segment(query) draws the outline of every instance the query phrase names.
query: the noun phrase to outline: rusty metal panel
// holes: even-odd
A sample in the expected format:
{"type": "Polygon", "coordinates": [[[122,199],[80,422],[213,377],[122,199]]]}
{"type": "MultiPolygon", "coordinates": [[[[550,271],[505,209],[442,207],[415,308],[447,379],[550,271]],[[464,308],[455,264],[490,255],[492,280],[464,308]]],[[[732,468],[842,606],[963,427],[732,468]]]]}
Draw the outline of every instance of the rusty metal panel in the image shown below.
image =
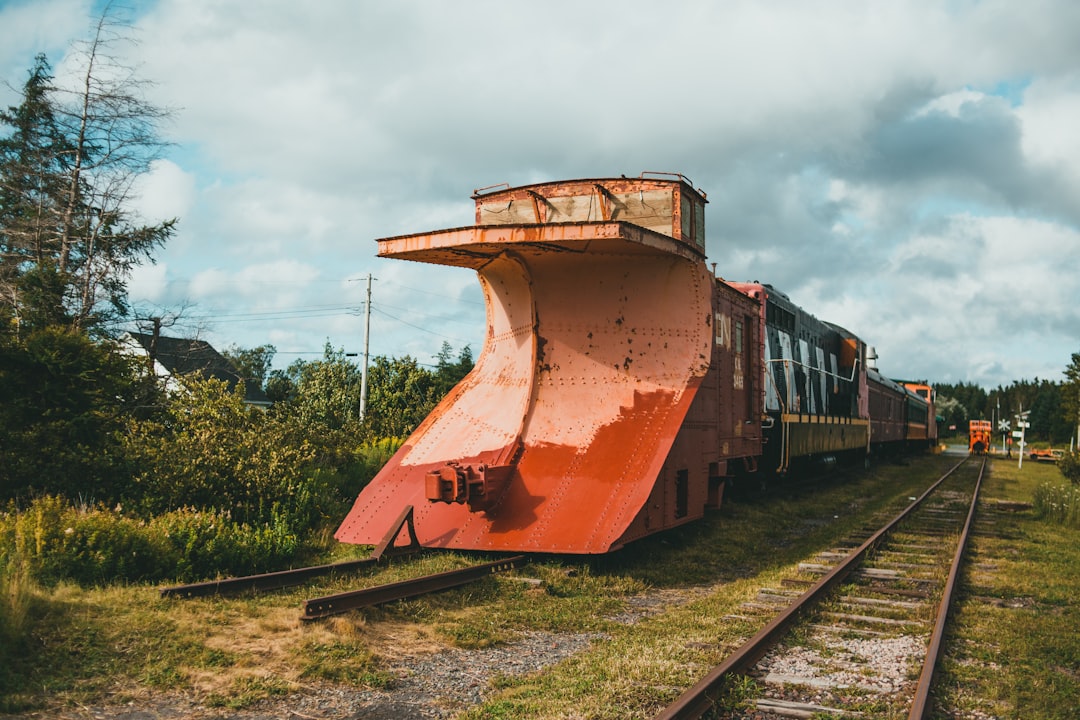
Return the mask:
{"type": "Polygon", "coordinates": [[[732,463],[754,468],[762,447],[761,421],[762,411],[761,383],[759,378],[761,349],[757,329],[761,309],[759,301],[719,280],[713,279],[713,315],[709,320],[713,337],[712,361],[685,418],[645,507],[623,538],[623,542],[701,518],[706,508],[720,506],[725,478],[732,463]]]}
{"type": "Polygon", "coordinates": [[[380,255],[476,268],[484,291],[488,315],[486,341],[475,368],[437,407],[360,496],[335,536],[344,542],[375,543],[386,532],[392,516],[405,504],[414,504],[417,538],[427,547],[597,554],[621,545],[631,524],[642,513],[712,358],[712,280],[698,254],[684,243],[625,222],[484,226],[380,240],[380,255]],[[485,499],[483,506],[429,500],[430,478],[455,482],[444,469],[452,462],[458,467],[509,466],[499,496],[485,499]]]}
{"type": "Polygon", "coordinates": [[[609,221],[628,222],[691,244],[700,252],[704,254],[704,195],[680,176],[678,181],[643,178],[593,179],[545,183],[476,193],[476,225],[538,224],[609,221]]]}

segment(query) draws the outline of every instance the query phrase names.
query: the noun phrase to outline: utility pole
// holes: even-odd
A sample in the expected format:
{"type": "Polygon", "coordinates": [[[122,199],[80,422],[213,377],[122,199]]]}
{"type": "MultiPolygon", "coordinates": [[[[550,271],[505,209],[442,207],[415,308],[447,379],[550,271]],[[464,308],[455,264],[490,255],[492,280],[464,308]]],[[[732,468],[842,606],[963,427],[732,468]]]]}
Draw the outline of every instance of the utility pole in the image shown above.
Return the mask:
{"type": "Polygon", "coordinates": [[[359,413],[359,419],[362,423],[365,417],[368,388],[369,339],[370,328],[372,276],[369,272],[367,276],[367,283],[365,309],[365,325],[364,338],[363,361],[361,373],[361,389],[359,413]]]}

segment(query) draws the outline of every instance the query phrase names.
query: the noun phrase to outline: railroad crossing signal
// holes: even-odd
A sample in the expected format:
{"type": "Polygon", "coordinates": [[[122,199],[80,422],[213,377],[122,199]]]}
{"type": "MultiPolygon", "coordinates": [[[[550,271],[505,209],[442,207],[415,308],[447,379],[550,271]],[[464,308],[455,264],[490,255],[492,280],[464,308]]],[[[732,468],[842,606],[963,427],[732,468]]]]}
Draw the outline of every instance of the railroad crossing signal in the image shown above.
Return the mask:
{"type": "Polygon", "coordinates": [[[1018,468],[1022,468],[1023,456],[1026,445],[1025,438],[1026,429],[1030,427],[1028,420],[1030,410],[1023,411],[1015,416],[1017,419],[1017,427],[1019,430],[1013,432],[1014,437],[1019,437],[1019,453],[1018,468]]]}
{"type": "Polygon", "coordinates": [[[1011,429],[1011,425],[1009,421],[1003,419],[998,422],[998,429],[1002,432],[1007,432],[1011,429]]]}

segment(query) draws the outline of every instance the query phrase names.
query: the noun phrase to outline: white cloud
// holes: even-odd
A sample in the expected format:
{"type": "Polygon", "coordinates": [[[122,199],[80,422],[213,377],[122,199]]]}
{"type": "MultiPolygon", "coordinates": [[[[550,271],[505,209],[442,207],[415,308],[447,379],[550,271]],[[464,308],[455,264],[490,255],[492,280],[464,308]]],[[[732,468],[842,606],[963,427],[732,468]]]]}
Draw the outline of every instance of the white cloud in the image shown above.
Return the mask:
{"type": "Polygon", "coordinates": [[[139,303],[146,302],[157,304],[165,300],[166,296],[167,274],[168,268],[164,263],[140,265],[134,269],[128,283],[128,292],[131,299],[139,303]]]}
{"type": "Polygon", "coordinates": [[[959,118],[966,105],[975,105],[987,99],[987,94],[966,89],[937,96],[913,112],[913,117],[922,117],[936,113],[943,113],[955,118],[959,118]]]}
{"type": "Polygon", "coordinates": [[[319,274],[317,269],[303,262],[285,259],[243,267],[234,271],[212,268],[197,273],[192,279],[190,286],[192,299],[198,301],[218,301],[229,298],[257,299],[259,308],[278,308],[288,306],[319,274]]]}
{"type": "Polygon", "coordinates": [[[1016,111],[1022,122],[1023,132],[1022,143],[1025,154],[1035,163],[1058,173],[1069,189],[1068,193],[1073,203],[1080,194],[1080,134],[1077,130],[1080,126],[1080,72],[1068,76],[1051,79],[1040,79],[1033,82],[1024,93],[1024,104],[1016,111]]]}
{"type": "Polygon", "coordinates": [[[192,298],[196,300],[211,299],[232,292],[235,286],[231,274],[219,268],[211,268],[200,272],[191,279],[190,290],[192,298]]]}
{"type": "MultiPolygon", "coordinates": [[[[90,5],[89,0],[17,0],[13,2],[0,3],[0,68],[3,72],[3,78],[16,89],[20,89],[26,78],[35,54],[45,52],[54,68],[60,52],[67,46],[72,38],[81,36],[86,29],[87,15],[90,5]]],[[[14,95],[9,96],[7,90],[0,88],[0,99],[4,107],[18,101],[14,95]]]]}
{"type": "MultiPolygon", "coordinates": [[[[225,315],[314,306],[359,307],[362,283],[345,281],[375,274],[372,350],[430,358],[444,339],[478,345],[484,322],[476,280],[471,272],[375,258],[374,238],[472,223],[471,191],[479,186],[657,170],[683,172],[708,193],[708,249],[721,277],[771,281],[819,317],[845,325],[879,348],[884,370],[935,378],[999,383],[1066,364],[1076,342],[1077,268],[1067,247],[1078,241],[1080,178],[1079,4],[1070,0],[898,1],[676,3],[552,0],[539,9],[488,0],[440,4],[409,0],[390,3],[177,0],[141,4],[140,73],[157,83],[151,99],[180,110],[167,130],[178,150],[148,178],[140,207],[148,217],[181,217],[158,269],[141,271],[134,289],[158,302],[195,301],[218,345],[276,342],[298,351],[359,342],[360,322],[347,312],[265,322],[225,320],[225,315]],[[1046,302],[1016,299],[1014,287],[1046,302]]],[[[16,6],[44,8],[31,25],[43,33],[54,9],[86,4],[42,3],[16,6]]],[[[33,56],[24,42],[8,53],[19,72],[33,56]]]]}
{"type": "Polygon", "coordinates": [[[189,214],[194,204],[196,179],[194,174],[185,171],[175,163],[167,159],[155,160],[151,165],[150,172],[140,178],[134,189],[136,200],[134,204],[138,212],[147,222],[154,223],[173,218],[181,218],[189,214]]]}

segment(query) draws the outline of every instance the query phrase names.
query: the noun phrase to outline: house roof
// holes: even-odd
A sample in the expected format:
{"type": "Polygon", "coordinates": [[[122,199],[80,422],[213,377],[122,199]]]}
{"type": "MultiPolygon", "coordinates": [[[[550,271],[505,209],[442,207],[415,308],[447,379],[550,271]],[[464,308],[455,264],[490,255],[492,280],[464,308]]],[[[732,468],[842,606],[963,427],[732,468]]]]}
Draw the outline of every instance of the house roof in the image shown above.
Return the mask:
{"type": "Polygon", "coordinates": [[[230,389],[234,389],[238,383],[244,382],[245,402],[260,405],[271,405],[270,401],[256,381],[242,378],[234,365],[208,343],[204,341],[158,336],[153,351],[154,339],[151,334],[128,332],[129,337],[149,356],[153,353],[155,361],[171,375],[182,376],[197,374],[205,379],[213,378],[224,382],[230,389]]]}

